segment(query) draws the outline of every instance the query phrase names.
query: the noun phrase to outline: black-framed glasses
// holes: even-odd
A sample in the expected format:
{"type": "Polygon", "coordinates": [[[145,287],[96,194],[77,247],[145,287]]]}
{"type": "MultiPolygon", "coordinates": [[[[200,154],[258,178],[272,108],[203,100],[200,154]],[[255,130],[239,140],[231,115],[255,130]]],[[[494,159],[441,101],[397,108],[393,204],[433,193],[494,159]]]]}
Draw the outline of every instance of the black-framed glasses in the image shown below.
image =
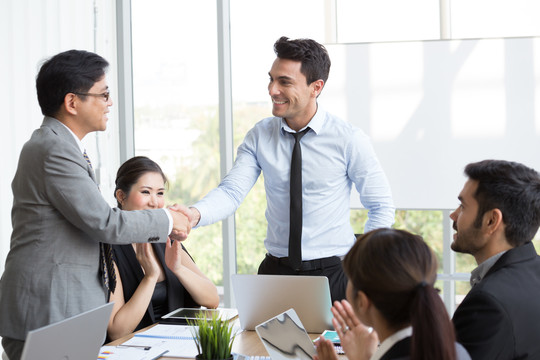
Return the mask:
{"type": "Polygon", "coordinates": [[[107,102],[109,101],[110,93],[111,92],[107,91],[106,92],[98,94],[94,93],[84,93],[74,92],[72,93],[78,95],[83,96],[89,96],[102,97],[106,103],[107,102]]]}

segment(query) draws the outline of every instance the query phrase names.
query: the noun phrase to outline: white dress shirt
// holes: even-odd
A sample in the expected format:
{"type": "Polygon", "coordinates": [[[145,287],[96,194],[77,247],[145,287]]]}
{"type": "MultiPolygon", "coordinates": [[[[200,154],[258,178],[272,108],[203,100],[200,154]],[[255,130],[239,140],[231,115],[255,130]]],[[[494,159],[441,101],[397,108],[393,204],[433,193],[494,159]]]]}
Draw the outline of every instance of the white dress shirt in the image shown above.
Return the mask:
{"type": "MultiPolygon", "coordinates": [[[[361,202],[369,211],[365,231],[391,226],[394,222],[395,210],[388,181],[377,159],[369,139],[361,130],[319,108],[317,112],[308,125],[311,129],[301,138],[302,160],[302,191],[303,207],[302,258],[306,260],[347,254],[355,239],[350,222],[350,194],[353,183],[359,193],[361,202]]],[[[270,254],[277,257],[288,257],[290,194],[290,167],[294,138],[289,133],[294,132],[281,117],[270,117],[260,121],[249,131],[239,148],[234,166],[216,189],[193,206],[199,210],[201,217],[198,226],[212,224],[233,214],[263,171],[267,203],[266,216],[268,223],[265,245],[270,254]]]]}

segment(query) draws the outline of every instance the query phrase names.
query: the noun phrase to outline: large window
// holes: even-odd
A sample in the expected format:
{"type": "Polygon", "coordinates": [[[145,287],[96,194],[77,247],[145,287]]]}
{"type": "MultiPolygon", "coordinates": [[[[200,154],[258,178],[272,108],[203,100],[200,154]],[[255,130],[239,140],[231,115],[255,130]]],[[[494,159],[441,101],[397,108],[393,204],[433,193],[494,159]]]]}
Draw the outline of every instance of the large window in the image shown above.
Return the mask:
{"type": "MultiPolygon", "coordinates": [[[[325,5],[323,0],[297,0],[293,1],[281,0],[266,2],[257,2],[249,0],[236,0],[231,2],[231,33],[233,116],[235,149],[241,143],[248,130],[257,122],[266,117],[272,116],[270,99],[267,88],[269,78],[268,73],[275,58],[273,44],[281,36],[292,38],[309,37],[321,42],[325,41],[325,5]],[[265,13],[264,18],[245,14],[265,13]],[[304,19],[310,19],[309,23],[304,19]]],[[[259,265],[265,255],[264,241],[267,223],[264,215],[266,204],[263,175],[261,176],[254,187],[236,213],[237,269],[239,273],[256,273],[259,265]]]]}
{"type": "MultiPolygon", "coordinates": [[[[168,203],[193,204],[219,183],[219,155],[217,55],[216,22],[216,5],[214,1],[132,0],[132,29],[135,148],[135,155],[146,155],[160,164],[169,179],[168,203]]],[[[222,284],[222,246],[221,223],[192,231],[185,246],[203,272],[217,284],[222,284]]]]}
{"type": "MultiPolygon", "coordinates": [[[[416,0],[405,3],[399,0],[368,1],[348,0],[274,0],[270,1],[230,0],[233,133],[234,149],[240,144],[248,130],[259,120],[271,115],[271,105],[267,91],[268,72],[274,59],[273,44],[281,35],[293,38],[308,37],[328,45],[339,43],[438,40],[443,32],[450,38],[462,38],[540,35],[540,12],[536,0],[499,1],[477,0],[473,1],[451,0],[444,2],[429,0],[416,0]],[[439,3],[449,3],[447,9],[439,9],[439,3]],[[449,28],[441,31],[441,20],[449,28]]],[[[132,0],[133,68],[136,154],[149,156],[161,164],[170,179],[169,201],[190,204],[198,200],[219,183],[219,136],[226,136],[219,129],[217,26],[216,1],[132,0]]],[[[439,257],[440,287],[449,306],[455,306],[469,290],[468,274],[476,265],[472,256],[451,253],[450,246],[452,230],[448,216],[452,209],[401,209],[397,211],[395,227],[421,234],[439,257]]],[[[262,176],[236,213],[236,230],[237,272],[255,274],[265,252],[263,241],[266,234],[264,180],[262,176]]],[[[192,231],[186,246],[200,267],[217,284],[223,284],[221,225],[217,224],[192,231]]],[[[355,232],[362,233],[367,216],[364,209],[352,209],[351,220],[355,232]]]]}

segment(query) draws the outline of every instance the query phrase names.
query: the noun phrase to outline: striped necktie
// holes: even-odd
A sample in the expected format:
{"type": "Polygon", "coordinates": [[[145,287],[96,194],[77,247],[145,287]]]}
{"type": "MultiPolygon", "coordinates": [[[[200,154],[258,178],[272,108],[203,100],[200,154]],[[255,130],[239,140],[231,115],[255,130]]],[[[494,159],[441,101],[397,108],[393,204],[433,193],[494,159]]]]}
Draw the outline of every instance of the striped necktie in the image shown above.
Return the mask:
{"type": "MultiPolygon", "coordinates": [[[[116,285],[116,275],[113,262],[113,254],[112,245],[104,243],[100,243],[100,260],[102,276],[102,280],[107,289],[111,292],[114,292],[116,285]]],[[[83,156],[91,169],[93,170],[92,164],[85,150],[84,151],[83,156]]]]}
{"type": "Polygon", "coordinates": [[[93,167],[91,162],[87,154],[86,150],[84,150],[83,156],[85,159],[87,163],[93,171],[93,167]]]}

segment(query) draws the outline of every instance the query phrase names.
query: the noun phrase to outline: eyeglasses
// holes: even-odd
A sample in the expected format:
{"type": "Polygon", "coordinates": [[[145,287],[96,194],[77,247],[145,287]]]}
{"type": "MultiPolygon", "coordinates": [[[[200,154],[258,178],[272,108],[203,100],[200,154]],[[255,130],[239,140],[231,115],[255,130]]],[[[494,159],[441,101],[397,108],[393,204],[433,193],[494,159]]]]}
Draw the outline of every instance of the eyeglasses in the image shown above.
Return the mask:
{"type": "Polygon", "coordinates": [[[82,93],[74,92],[72,93],[78,95],[83,96],[89,96],[102,97],[106,103],[107,102],[109,101],[110,93],[111,92],[107,91],[105,92],[100,94],[92,93],[82,93]]]}

